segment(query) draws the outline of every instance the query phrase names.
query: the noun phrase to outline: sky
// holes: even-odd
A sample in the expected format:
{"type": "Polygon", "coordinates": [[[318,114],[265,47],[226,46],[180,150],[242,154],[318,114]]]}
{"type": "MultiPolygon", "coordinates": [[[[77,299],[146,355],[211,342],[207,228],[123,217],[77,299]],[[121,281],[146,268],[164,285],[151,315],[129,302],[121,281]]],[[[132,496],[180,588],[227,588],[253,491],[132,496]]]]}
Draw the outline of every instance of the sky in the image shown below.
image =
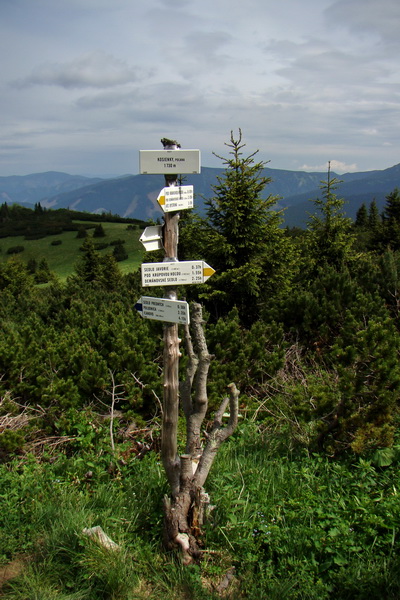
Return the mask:
{"type": "Polygon", "coordinates": [[[203,166],[222,167],[224,162],[213,154],[228,157],[231,131],[236,139],[241,129],[245,155],[258,150],[257,159],[276,169],[325,171],[329,160],[337,173],[386,169],[400,162],[400,0],[175,0],[0,0],[0,176],[27,174],[52,170],[91,176],[137,174],[139,149],[161,149],[162,136],[178,140],[183,148],[200,149],[203,166]]]}

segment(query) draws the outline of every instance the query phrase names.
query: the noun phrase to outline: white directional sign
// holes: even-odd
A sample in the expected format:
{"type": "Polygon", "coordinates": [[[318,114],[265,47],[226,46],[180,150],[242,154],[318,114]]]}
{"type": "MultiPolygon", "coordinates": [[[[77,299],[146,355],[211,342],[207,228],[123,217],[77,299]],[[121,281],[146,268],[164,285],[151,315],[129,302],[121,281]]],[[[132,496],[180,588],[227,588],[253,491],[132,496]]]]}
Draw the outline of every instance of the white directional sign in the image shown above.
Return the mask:
{"type": "Polygon", "coordinates": [[[186,185],[184,186],[171,186],[163,188],[158,196],[157,200],[161,207],[164,213],[186,209],[190,209],[193,208],[193,202],[194,194],[192,185],[186,185]]]}
{"type": "Polygon", "coordinates": [[[162,240],[162,226],[150,226],[146,227],[139,239],[147,251],[151,251],[160,249],[163,247],[162,240]]]}
{"type": "Polygon", "coordinates": [[[189,306],[187,302],[183,301],[157,298],[142,296],[136,304],[135,306],[136,310],[140,313],[143,318],[173,323],[186,324],[190,324],[189,310],[189,306]]]}
{"type": "Polygon", "coordinates": [[[165,150],[139,150],[139,172],[142,174],[179,174],[200,173],[200,150],[185,150],[181,149],[173,150],[165,150]]]}
{"type": "Polygon", "coordinates": [[[197,284],[204,283],[215,271],[208,264],[203,261],[184,261],[180,262],[143,263],[141,266],[142,287],[161,286],[169,286],[191,284],[197,284]]]}

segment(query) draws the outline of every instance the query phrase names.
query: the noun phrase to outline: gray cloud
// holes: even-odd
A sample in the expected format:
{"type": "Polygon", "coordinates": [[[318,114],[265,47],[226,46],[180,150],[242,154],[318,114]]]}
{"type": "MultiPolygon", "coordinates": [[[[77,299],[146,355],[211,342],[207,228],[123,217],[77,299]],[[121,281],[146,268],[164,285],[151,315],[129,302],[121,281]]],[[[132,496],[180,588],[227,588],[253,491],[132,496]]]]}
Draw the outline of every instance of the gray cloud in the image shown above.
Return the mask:
{"type": "Polygon", "coordinates": [[[390,75],[391,69],[390,64],[381,64],[380,60],[376,60],[374,53],[345,48],[337,47],[328,42],[323,42],[317,39],[312,39],[302,43],[272,42],[265,51],[279,57],[284,64],[277,69],[277,73],[294,83],[305,88],[309,86],[316,87],[322,90],[322,86],[327,86],[331,89],[341,90],[345,84],[347,89],[360,85],[365,85],[367,89],[374,86],[377,82],[390,75]]]}
{"type": "Polygon", "coordinates": [[[188,52],[199,60],[209,64],[211,62],[229,59],[227,54],[221,54],[221,50],[230,42],[234,41],[233,36],[228,33],[221,31],[195,31],[191,33],[191,35],[185,37],[185,47],[188,52]]]}
{"type": "Polygon", "coordinates": [[[137,74],[133,68],[127,66],[125,62],[102,52],[92,52],[92,53],[81,56],[67,63],[52,63],[44,64],[34,69],[30,76],[16,82],[16,86],[23,87],[34,85],[53,85],[62,87],[66,89],[76,89],[88,87],[99,88],[106,88],[134,82],[138,79],[137,74]]]}
{"type": "Polygon", "coordinates": [[[326,9],[325,13],[328,24],[333,23],[357,33],[372,33],[380,37],[383,41],[399,43],[400,3],[396,0],[338,0],[326,9]]]}

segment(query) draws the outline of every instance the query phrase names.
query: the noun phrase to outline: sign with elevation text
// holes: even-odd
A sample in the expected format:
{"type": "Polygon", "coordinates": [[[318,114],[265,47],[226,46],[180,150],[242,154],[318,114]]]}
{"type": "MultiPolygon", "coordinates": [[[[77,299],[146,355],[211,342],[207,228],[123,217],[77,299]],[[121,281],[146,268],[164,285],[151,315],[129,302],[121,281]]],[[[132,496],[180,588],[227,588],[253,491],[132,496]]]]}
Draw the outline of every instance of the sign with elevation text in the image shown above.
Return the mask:
{"type": "Polygon", "coordinates": [[[164,213],[174,211],[176,211],[193,208],[193,200],[194,196],[193,185],[187,185],[183,186],[171,186],[163,188],[158,196],[157,200],[164,213]]]}
{"type": "Polygon", "coordinates": [[[181,149],[175,150],[139,150],[139,170],[140,174],[183,174],[200,173],[200,150],[185,150],[181,149]]]}
{"type": "Polygon", "coordinates": [[[135,305],[135,308],[143,318],[181,324],[190,324],[189,309],[189,304],[185,301],[174,300],[142,296],[135,305]]]}
{"type": "Polygon", "coordinates": [[[142,287],[161,286],[168,286],[192,284],[199,284],[203,283],[216,272],[204,261],[183,261],[181,262],[142,263],[141,267],[142,287]]]}

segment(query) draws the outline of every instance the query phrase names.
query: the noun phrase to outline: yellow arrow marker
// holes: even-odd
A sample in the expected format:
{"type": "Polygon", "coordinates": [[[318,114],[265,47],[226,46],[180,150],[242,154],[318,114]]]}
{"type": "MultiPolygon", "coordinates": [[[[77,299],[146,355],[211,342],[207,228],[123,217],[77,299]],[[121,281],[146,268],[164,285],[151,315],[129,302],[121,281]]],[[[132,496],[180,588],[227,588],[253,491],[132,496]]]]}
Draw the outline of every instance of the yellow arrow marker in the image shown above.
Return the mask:
{"type": "Polygon", "coordinates": [[[205,277],[209,277],[213,275],[215,272],[216,271],[212,268],[208,266],[208,267],[203,268],[203,274],[205,277]]]}
{"type": "Polygon", "coordinates": [[[165,205],[165,196],[159,196],[158,198],[158,202],[160,205],[161,206],[165,205]]]}

